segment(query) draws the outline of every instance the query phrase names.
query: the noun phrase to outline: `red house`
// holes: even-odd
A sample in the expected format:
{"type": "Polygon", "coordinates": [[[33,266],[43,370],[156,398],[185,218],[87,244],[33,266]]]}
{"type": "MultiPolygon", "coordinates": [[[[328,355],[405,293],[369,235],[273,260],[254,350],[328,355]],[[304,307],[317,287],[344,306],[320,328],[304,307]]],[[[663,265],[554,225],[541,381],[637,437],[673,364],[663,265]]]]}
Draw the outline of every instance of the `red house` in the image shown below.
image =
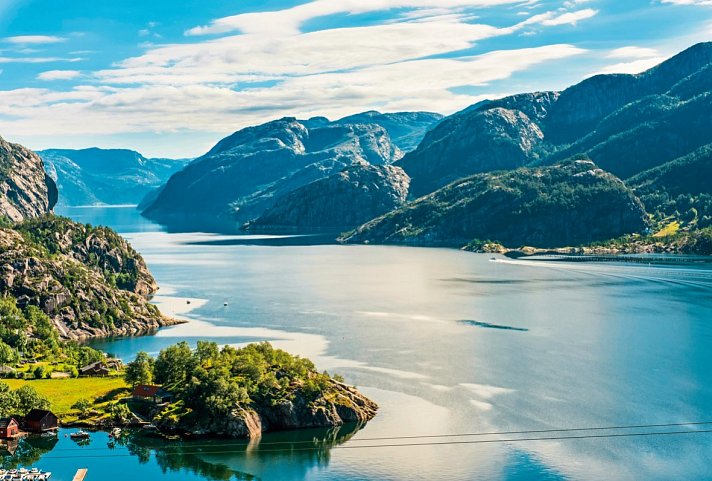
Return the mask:
{"type": "Polygon", "coordinates": [[[14,438],[19,435],[19,424],[14,418],[10,417],[0,418],[0,438],[7,439],[14,438]]]}
{"type": "Polygon", "coordinates": [[[161,386],[153,385],[137,385],[134,389],[132,395],[133,399],[152,402],[158,404],[172,401],[172,394],[164,390],[161,386]]]}

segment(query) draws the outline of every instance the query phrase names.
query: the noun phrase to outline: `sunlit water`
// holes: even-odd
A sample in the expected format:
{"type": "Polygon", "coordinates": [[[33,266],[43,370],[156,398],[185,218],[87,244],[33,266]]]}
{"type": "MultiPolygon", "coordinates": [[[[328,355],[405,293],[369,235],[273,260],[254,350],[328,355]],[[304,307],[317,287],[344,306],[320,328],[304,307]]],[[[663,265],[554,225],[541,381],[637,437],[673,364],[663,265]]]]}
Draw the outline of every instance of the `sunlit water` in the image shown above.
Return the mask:
{"type": "MultiPolygon", "coordinates": [[[[197,233],[169,234],[126,209],[74,209],[63,213],[80,221],[114,226],[143,254],[162,289],[156,300],[166,314],[193,320],[152,336],[95,343],[127,360],[139,349],[154,353],[176,341],[206,339],[233,345],[262,340],[314,360],[318,367],[341,375],[381,405],[378,416],[358,432],[276,434],[263,437],[261,447],[229,446],[221,452],[191,451],[181,456],[159,449],[141,457],[120,447],[110,452],[99,433],[90,452],[63,438],[34,465],[55,471],[57,479],[70,479],[74,468],[85,465],[102,481],[133,479],[438,480],[703,480],[712,478],[712,434],[529,441],[510,441],[527,435],[372,440],[373,438],[703,421],[712,421],[712,269],[708,265],[675,267],[613,264],[581,264],[490,261],[490,257],[452,250],[370,246],[308,245],[280,246],[281,242],[197,233]],[[296,449],[315,438],[326,445],[318,452],[296,449]],[[465,442],[500,439],[507,442],[421,445],[425,443],[465,442]],[[273,439],[298,442],[271,450],[273,439]]],[[[682,428],[615,430],[609,432],[678,431],[682,428]]],[[[684,429],[712,429],[712,425],[684,429]]]]}

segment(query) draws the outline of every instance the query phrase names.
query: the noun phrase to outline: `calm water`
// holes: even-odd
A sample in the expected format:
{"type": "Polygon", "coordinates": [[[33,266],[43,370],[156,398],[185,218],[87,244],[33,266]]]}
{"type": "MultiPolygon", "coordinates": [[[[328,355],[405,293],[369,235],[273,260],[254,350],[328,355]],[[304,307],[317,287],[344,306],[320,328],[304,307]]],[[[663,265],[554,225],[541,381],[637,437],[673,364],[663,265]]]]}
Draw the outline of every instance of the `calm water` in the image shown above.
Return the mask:
{"type": "Polygon", "coordinates": [[[490,257],[452,250],[368,246],[284,245],[279,241],[195,233],[170,234],[139,218],[131,209],[76,209],[62,213],[84,222],[109,224],[125,235],[144,256],[162,288],[157,300],[166,314],[186,317],[193,322],[161,331],[154,336],[96,343],[101,347],[128,360],[139,349],[153,353],[180,340],[212,339],[224,345],[264,340],[314,360],[319,368],[339,373],[381,405],[379,415],[363,428],[265,435],[259,445],[181,446],[159,443],[150,450],[132,443],[109,450],[104,433],[95,435],[90,446],[82,448],[64,437],[34,465],[54,471],[57,479],[69,480],[75,467],[89,465],[92,480],[159,479],[412,480],[702,480],[712,478],[712,434],[459,444],[415,445],[425,442],[472,441],[532,437],[516,435],[395,440],[376,440],[372,438],[682,422],[712,420],[712,267],[650,267],[641,265],[490,262],[490,257]]]}

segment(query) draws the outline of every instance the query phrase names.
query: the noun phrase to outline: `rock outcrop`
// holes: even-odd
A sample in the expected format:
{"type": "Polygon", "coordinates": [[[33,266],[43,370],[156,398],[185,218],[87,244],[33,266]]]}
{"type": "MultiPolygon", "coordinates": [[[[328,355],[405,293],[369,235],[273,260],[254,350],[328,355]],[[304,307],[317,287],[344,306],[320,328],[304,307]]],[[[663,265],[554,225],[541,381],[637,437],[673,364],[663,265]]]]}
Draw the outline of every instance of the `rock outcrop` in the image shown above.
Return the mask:
{"type": "Polygon", "coordinates": [[[0,294],[14,296],[19,307],[36,305],[49,315],[63,340],[145,333],[176,322],[163,316],[148,299],[158,288],[140,255],[119,235],[107,228],[94,228],[50,215],[18,224],[13,228],[0,229],[0,294]]]}
{"type": "Polygon", "coordinates": [[[368,222],[342,238],[346,242],[367,242],[451,246],[460,247],[475,239],[495,241],[508,247],[524,245],[547,247],[578,245],[612,238],[644,229],[646,216],[642,204],[621,180],[599,168],[590,160],[578,159],[543,168],[524,168],[511,171],[480,174],[457,181],[390,213],[368,222]]]}
{"type": "Polygon", "coordinates": [[[0,215],[5,217],[14,222],[43,215],[51,212],[57,201],[57,188],[54,182],[45,172],[43,163],[40,157],[28,149],[20,145],[7,142],[0,137],[0,215]]]}
{"type": "Polygon", "coordinates": [[[338,173],[310,183],[292,191],[277,200],[273,206],[257,219],[248,225],[248,230],[266,230],[271,232],[295,230],[328,229],[339,232],[353,228],[373,218],[386,213],[403,205],[407,198],[410,179],[401,168],[393,166],[375,166],[367,164],[362,164],[349,167],[338,173]]]}
{"type": "Polygon", "coordinates": [[[309,402],[297,392],[292,400],[284,400],[270,406],[256,405],[245,407],[238,405],[226,416],[213,417],[207,416],[197,418],[193,417],[176,422],[167,417],[158,422],[158,427],[163,430],[183,432],[198,436],[216,436],[230,438],[259,438],[263,432],[309,428],[338,426],[348,423],[364,423],[372,419],[377,414],[378,406],[354,388],[332,379],[328,394],[309,402]]]}

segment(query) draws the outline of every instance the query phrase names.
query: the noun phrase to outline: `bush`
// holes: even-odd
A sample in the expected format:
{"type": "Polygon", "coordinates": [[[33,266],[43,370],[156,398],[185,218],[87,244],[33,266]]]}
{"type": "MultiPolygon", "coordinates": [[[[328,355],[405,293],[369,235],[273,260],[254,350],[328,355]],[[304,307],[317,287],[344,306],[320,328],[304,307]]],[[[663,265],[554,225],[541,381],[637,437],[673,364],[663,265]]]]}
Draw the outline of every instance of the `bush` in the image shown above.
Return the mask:
{"type": "Polygon", "coordinates": [[[44,378],[46,374],[46,370],[44,366],[38,366],[33,370],[33,374],[36,380],[37,379],[42,379],[44,378]]]}

